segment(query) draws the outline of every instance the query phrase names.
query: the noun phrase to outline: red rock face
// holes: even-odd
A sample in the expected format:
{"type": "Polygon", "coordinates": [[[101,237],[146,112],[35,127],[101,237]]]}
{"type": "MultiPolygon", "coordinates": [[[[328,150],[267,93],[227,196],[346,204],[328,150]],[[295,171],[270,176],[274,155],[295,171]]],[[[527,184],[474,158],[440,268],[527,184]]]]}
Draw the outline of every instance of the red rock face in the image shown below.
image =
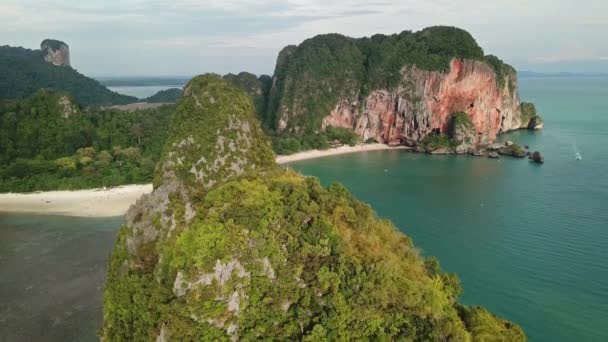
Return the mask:
{"type": "Polygon", "coordinates": [[[471,119],[477,132],[476,144],[491,143],[499,133],[521,128],[527,124],[521,122],[520,102],[517,92],[517,81],[514,73],[507,76],[504,85],[498,86],[495,73],[492,68],[483,62],[453,59],[448,73],[421,70],[414,67],[403,68],[401,85],[395,90],[385,90],[379,89],[372,91],[361,107],[355,100],[343,99],[339,101],[335,108],[323,121],[323,129],[329,125],[354,129],[364,139],[373,138],[380,142],[414,144],[433,131],[447,132],[452,113],[465,111],[471,119]]]}

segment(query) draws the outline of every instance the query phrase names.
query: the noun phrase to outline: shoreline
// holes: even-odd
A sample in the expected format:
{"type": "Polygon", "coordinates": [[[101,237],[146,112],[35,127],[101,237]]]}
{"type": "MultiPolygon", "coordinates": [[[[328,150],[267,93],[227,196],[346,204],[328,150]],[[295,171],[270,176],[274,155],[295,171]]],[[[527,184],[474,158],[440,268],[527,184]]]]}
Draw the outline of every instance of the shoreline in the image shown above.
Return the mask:
{"type": "MultiPolygon", "coordinates": [[[[124,185],[107,189],[62,190],[28,193],[0,193],[0,213],[26,214],[24,213],[82,217],[114,217],[124,215],[130,206],[136,202],[143,195],[152,192],[152,184],[144,184],[142,185],[124,185]]],[[[343,146],[326,150],[309,150],[285,156],[276,156],[277,164],[284,164],[297,161],[361,152],[388,150],[407,150],[408,148],[403,146],[391,147],[386,144],[372,144],[349,146],[343,146]]]]}
{"type": "Polygon", "coordinates": [[[0,213],[26,213],[81,217],[112,217],[124,215],[127,209],[143,195],[152,192],[152,183],[142,185],[124,185],[108,189],[91,189],[68,191],[52,191],[29,193],[0,193],[0,213]]]}
{"type": "Polygon", "coordinates": [[[379,143],[375,143],[371,144],[361,144],[353,146],[345,145],[340,147],[332,148],[325,150],[310,150],[299,152],[289,155],[279,155],[275,158],[278,164],[284,164],[292,162],[307,160],[339,155],[362,152],[386,150],[411,150],[411,148],[406,146],[396,146],[392,147],[388,145],[379,143]]]}

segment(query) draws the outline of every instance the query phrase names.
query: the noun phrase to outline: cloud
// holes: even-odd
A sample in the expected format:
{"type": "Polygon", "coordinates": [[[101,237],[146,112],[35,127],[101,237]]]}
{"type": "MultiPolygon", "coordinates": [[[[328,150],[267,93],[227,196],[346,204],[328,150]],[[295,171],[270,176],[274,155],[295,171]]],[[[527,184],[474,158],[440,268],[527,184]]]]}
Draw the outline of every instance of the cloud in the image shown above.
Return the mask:
{"type": "Polygon", "coordinates": [[[85,72],[98,73],[152,73],[156,72],[186,74],[193,68],[220,67],[231,69],[254,67],[253,72],[272,72],[276,55],[283,46],[298,43],[317,34],[333,32],[358,37],[381,33],[389,34],[409,30],[418,30],[430,25],[453,25],[469,30],[488,53],[493,53],[508,61],[535,63],[586,58],[600,59],[608,55],[608,46],[599,43],[608,33],[607,3],[603,0],[587,0],[584,7],[576,0],[538,0],[532,3],[524,0],[497,0],[484,2],[471,0],[367,0],[152,0],[1,0],[0,7],[0,40],[5,44],[36,47],[43,38],[52,37],[69,42],[73,52],[73,62],[85,72]],[[98,59],[109,49],[114,50],[111,58],[98,59]],[[220,60],[237,64],[230,66],[220,60]]]}

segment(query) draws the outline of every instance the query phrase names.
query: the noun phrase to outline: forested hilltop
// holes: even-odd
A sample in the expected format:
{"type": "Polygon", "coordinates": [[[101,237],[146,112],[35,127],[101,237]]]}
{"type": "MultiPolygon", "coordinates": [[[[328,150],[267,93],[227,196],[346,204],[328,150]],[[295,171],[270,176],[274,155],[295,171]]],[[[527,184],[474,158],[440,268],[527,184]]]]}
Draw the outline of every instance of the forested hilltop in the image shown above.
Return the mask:
{"type": "MultiPolygon", "coordinates": [[[[42,50],[32,50],[19,47],[0,46],[0,99],[26,99],[40,89],[45,88],[69,92],[81,106],[105,106],[138,102],[137,98],[116,93],[111,91],[97,81],[83,75],[68,65],[56,65],[45,60],[45,56],[42,50]]],[[[62,42],[52,40],[46,40],[42,43],[57,45],[62,42]]]]}
{"type": "Polygon", "coordinates": [[[77,189],[151,182],[154,168],[166,138],[168,124],[175,106],[164,106],[156,109],[130,112],[81,107],[69,93],[40,90],[27,99],[19,101],[4,101],[0,103],[0,192],[24,192],[38,190],[77,189]]]}
{"type": "Polygon", "coordinates": [[[353,38],[337,34],[324,34],[284,48],[278,57],[266,109],[258,113],[263,125],[273,136],[275,150],[281,153],[291,153],[301,149],[326,148],[328,143],[324,131],[328,126],[341,127],[356,133],[362,141],[366,140],[414,146],[432,132],[447,134],[451,114],[462,112],[467,113],[475,125],[480,139],[474,143],[491,142],[497,133],[528,126],[520,114],[515,70],[495,56],[487,55],[468,32],[454,27],[436,26],[416,32],[404,31],[398,34],[353,38]]]}
{"type": "Polygon", "coordinates": [[[467,306],[457,303],[461,288],[457,276],[442,271],[436,259],[422,257],[409,238],[399,232],[389,221],[378,219],[371,208],[354,197],[340,183],[324,188],[316,178],[303,176],[277,166],[268,140],[258,123],[251,97],[216,75],[203,75],[190,80],[171,120],[168,140],[155,173],[154,190],[129,209],[110,258],[107,284],[104,291],[104,321],[101,333],[104,341],[231,341],[244,340],[331,341],[402,341],[525,341],[526,337],[517,325],[496,317],[483,308],[467,306]]]}

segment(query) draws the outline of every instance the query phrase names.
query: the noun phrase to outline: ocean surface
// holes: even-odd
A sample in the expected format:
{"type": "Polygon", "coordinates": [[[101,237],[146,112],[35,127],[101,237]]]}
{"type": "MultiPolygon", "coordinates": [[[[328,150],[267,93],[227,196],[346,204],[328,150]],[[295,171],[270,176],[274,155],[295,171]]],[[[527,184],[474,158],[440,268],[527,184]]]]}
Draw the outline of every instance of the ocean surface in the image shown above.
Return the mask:
{"type": "Polygon", "coordinates": [[[534,102],[545,120],[545,130],[538,132],[518,131],[500,137],[543,152],[545,164],[539,165],[523,160],[504,158],[497,160],[465,156],[433,156],[396,151],[371,152],[291,163],[291,167],[307,175],[318,176],[324,184],[341,182],[361,199],[371,204],[379,216],[391,219],[401,231],[410,236],[425,255],[437,256],[445,270],[458,273],[464,289],[463,302],[487,307],[494,313],[520,324],[531,341],[608,341],[608,78],[521,78],[520,93],[523,100],[534,102]],[[580,152],[584,160],[575,161],[575,152],[580,152]]]}
{"type": "Polygon", "coordinates": [[[106,87],[110,90],[124,95],[133,96],[142,99],[149,97],[153,95],[162,90],[173,88],[183,88],[183,85],[154,85],[152,86],[114,86],[106,87]]]}
{"type": "MultiPolygon", "coordinates": [[[[521,324],[531,341],[608,341],[608,78],[521,78],[520,92],[522,99],[535,102],[545,120],[545,129],[540,132],[519,131],[501,137],[543,152],[545,165],[537,165],[524,160],[505,158],[498,160],[465,156],[430,156],[399,151],[385,151],[346,155],[294,163],[288,165],[306,174],[320,177],[323,183],[342,182],[356,195],[373,206],[379,216],[391,219],[401,231],[412,237],[423,254],[437,256],[446,270],[458,274],[464,287],[463,302],[488,307],[492,312],[521,324]],[[584,160],[575,161],[575,152],[580,152],[584,160]]],[[[101,295],[108,256],[122,218],[93,219],[4,214],[0,218],[0,341],[51,341],[94,340],[101,321],[101,295]]]]}

